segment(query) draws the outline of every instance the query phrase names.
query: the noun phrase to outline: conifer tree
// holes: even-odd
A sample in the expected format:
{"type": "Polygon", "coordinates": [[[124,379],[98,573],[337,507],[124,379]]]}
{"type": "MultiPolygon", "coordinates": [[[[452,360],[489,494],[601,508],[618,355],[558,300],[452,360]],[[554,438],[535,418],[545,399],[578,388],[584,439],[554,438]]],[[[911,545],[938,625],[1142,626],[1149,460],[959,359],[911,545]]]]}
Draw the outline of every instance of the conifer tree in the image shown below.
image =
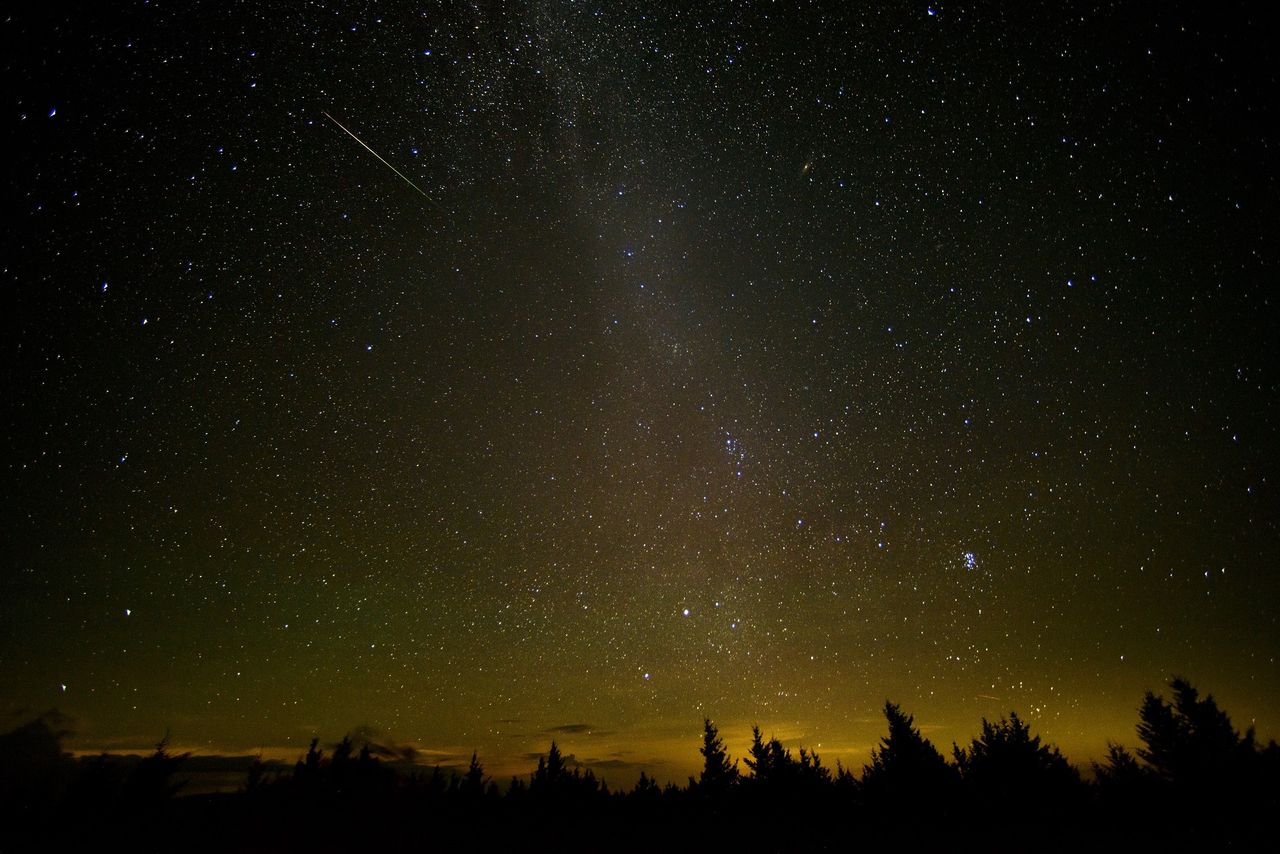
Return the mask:
{"type": "Polygon", "coordinates": [[[737,782],[739,775],[736,761],[731,762],[722,739],[710,718],[704,720],[703,744],[699,751],[704,759],[704,767],[696,783],[697,789],[707,794],[722,794],[732,788],[737,782]]]}
{"type": "Polygon", "coordinates": [[[753,776],[759,777],[761,768],[767,766],[768,753],[763,741],[759,725],[752,725],[752,743],[748,750],[748,754],[744,761],[753,776]]]}
{"type": "Polygon", "coordinates": [[[878,749],[873,749],[871,765],[864,766],[862,787],[868,798],[888,806],[905,807],[914,802],[925,802],[934,807],[951,794],[957,782],[955,772],[942,755],[915,727],[913,716],[904,713],[898,705],[887,701],[884,710],[889,730],[878,749]]]}
{"type": "Polygon", "coordinates": [[[1056,748],[1042,743],[1038,735],[1033,736],[1028,725],[1015,712],[1011,712],[1008,718],[993,723],[983,718],[981,734],[973,740],[968,750],[953,745],[956,766],[965,785],[979,800],[1002,810],[1059,810],[1080,793],[1080,776],[1056,748]]]}
{"type": "Polygon", "coordinates": [[[656,782],[642,770],[639,778],[635,786],[632,791],[632,796],[647,800],[652,800],[660,797],[661,791],[656,782]]]}
{"type": "Polygon", "coordinates": [[[477,753],[473,751],[470,761],[468,770],[462,779],[461,790],[466,794],[477,797],[483,793],[484,787],[484,776],[483,767],[479,761],[477,753]]]}
{"type": "Polygon", "coordinates": [[[1208,782],[1227,772],[1256,751],[1252,729],[1242,737],[1234,728],[1228,715],[1220,709],[1211,694],[1200,700],[1198,690],[1179,676],[1170,682],[1174,701],[1170,703],[1148,691],[1139,712],[1140,722],[1136,730],[1143,745],[1136,752],[1161,779],[1175,783],[1208,782]]]}

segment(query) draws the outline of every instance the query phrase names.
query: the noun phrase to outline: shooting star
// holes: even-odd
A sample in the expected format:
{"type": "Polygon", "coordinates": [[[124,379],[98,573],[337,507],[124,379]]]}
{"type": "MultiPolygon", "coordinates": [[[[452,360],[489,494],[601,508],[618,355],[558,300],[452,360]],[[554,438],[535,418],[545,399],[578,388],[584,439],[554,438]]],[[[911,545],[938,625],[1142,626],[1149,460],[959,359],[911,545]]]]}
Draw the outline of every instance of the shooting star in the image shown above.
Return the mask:
{"type": "Polygon", "coordinates": [[[447,213],[442,206],[433,199],[399,170],[386,160],[352,132],[326,111],[321,112],[326,117],[345,133],[357,142],[422,196],[431,204],[443,213],[447,213]]]}

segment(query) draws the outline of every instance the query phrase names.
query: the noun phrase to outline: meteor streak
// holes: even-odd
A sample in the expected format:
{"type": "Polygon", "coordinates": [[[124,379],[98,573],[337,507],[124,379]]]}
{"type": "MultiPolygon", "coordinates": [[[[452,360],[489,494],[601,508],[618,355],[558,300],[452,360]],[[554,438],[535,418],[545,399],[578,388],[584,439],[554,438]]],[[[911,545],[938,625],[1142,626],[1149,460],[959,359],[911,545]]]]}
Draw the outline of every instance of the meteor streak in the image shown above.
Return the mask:
{"type": "Polygon", "coordinates": [[[387,161],[357,136],[326,111],[322,111],[322,114],[379,160],[440,211],[445,212],[441,206],[399,170],[387,161]]]}

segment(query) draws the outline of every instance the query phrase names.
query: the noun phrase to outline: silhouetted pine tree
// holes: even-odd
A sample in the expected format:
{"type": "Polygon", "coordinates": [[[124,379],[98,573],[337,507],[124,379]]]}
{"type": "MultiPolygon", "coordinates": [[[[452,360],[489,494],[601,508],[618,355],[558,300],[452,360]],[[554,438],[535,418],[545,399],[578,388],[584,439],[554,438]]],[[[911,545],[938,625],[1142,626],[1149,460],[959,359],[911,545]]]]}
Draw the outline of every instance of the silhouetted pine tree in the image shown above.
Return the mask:
{"type": "Polygon", "coordinates": [[[1241,818],[1250,814],[1273,814],[1280,806],[1280,766],[1266,767],[1266,752],[1258,750],[1252,728],[1240,736],[1211,695],[1203,698],[1187,680],[1176,676],[1170,683],[1172,703],[1148,690],[1139,709],[1137,758],[1118,745],[1109,745],[1107,762],[1095,766],[1102,811],[1116,827],[1139,820],[1162,827],[1181,826],[1177,844],[1191,846],[1186,833],[1198,829],[1216,847],[1253,848],[1272,832],[1241,818]]]}
{"type": "Polygon", "coordinates": [[[1135,751],[1166,791],[1146,794],[1146,802],[1154,807],[1160,803],[1177,811],[1178,818],[1216,827],[1215,833],[1236,833],[1237,827],[1228,823],[1228,817],[1245,812],[1272,812],[1280,808],[1280,767],[1272,760],[1277,755],[1270,750],[1259,751],[1251,727],[1243,736],[1235,730],[1228,715],[1218,707],[1211,694],[1201,698],[1198,691],[1186,680],[1179,677],[1171,679],[1172,703],[1148,691],[1139,710],[1138,735],[1143,745],[1135,751]]]}
{"type": "Polygon", "coordinates": [[[318,747],[319,737],[313,737],[311,741],[307,752],[303,758],[298,760],[295,765],[292,782],[296,787],[314,788],[320,785],[323,751],[318,747]]]}
{"type": "Polygon", "coordinates": [[[651,778],[642,770],[639,778],[631,793],[632,797],[645,801],[651,802],[659,799],[662,793],[656,782],[651,778]]]}
{"type": "Polygon", "coordinates": [[[763,786],[778,787],[784,785],[796,776],[796,762],[790,753],[777,738],[772,738],[767,742],[763,740],[758,726],[753,726],[752,732],[753,736],[751,745],[744,761],[752,773],[751,780],[756,787],[763,786]]]}
{"type": "Polygon", "coordinates": [[[554,792],[560,788],[566,776],[566,768],[563,756],[556,742],[552,741],[548,754],[545,758],[539,757],[538,765],[531,780],[530,791],[542,793],[554,792]]]}
{"type": "Polygon", "coordinates": [[[978,805],[999,810],[1003,819],[1025,820],[1028,816],[1062,811],[1075,806],[1083,791],[1079,775],[1056,748],[1041,743],[1041,737],[1032,735],[1028,725],[1019,718],[1016,712],[1011,712],[1009,718],[993,723],[983,719],[981,733],[966,750],[953,745],[956,766],[966,787],[978,805]]]}
{"type": "Polygon", "coordinates": [[[739,774],[736,761],[730,762],[724,743],[710,719],[704,719],[703,746],[698,750],[704,759],[703,769],[696,781],[690,778],[690,789],[705,797],[718,798],[726,797],[728,793],[738,782],[739,774]]]}
{"type": "Polygon", "coordinates": [[[1197,689],[1180,676],[1170,682],[1174,701],[1170,703],[1148,691],[1139,712],[1140,720],[1137,731],[1144,746],[1137,749],[1138,754],[1163,780],[1180,785],[1220,785],[1224,778],[1238,773],[1246,757],[1256,752],[1252,729],[1242,737],[1232,726],[1229,716],[1219,708],[1211,695],[1200,700],[1197,689]]]}
{"type": "Polygon", "coordinates": [[[341,741],[335,747],[331,759],[331,764],[335,766],[345,766],[351,759],[354,749],[354,745],[349,735],[344,735],[341,741]]]}
{"type": "Polygon", "coordinates": [[[185,780],[172,780],[178,769],[190,757],[189,753],[174,755],[168,752],[169,735],[167,733],[156,746],[154,753],[138,762],[126,778],[122,792],[126,802],[136,806],[156,807],[173,797],[186,784],[185,780]]]}
{"type": "Polygon", "coordinates": [[[958,776],[939,751],[915,728],[913,717],[902,712],[896,704],[887,701],[884,709],[889,731],[878,749],[873,749],[871,764],[864,767],[861,787],[867,802],[886,810],[925,809],[939,809],[949,803],[958,786],[958,776]]]}
{"type": "Polygon", "coordinates": [[[521,800],[528,792],[528,785],[518,776],[513,775],[507,791],[507,798],[514,800],[521,800]]]}
{"type": "Polygon", "coordinates": [[[436,799],[443,797],[447,789],[447,784],[440,765],[434,766],[431,774],[426,783],[426,791],[429,798],[436,799]]]}
{"type": "Polygon", "coordinates": [[[752,779],[757,782],[767,776],[770,758],[770,750],[763,740],[761,732],[758,725],[752,725],[752,743],[748,750],[748,754],[744,759],[745,764],[752,774],[752,779]]]}
{"type": "Polygon", "coordinates": [[[1112,822],[1131,821],[1134,816],[1148,814],[1155,803],[1162,783],[1152,770],[1119,744],[1108,743],[1107,758],[1103,763],[1092,762],[1101,811],[1112,822]]]}
{"type": "Polygon", "coordinates": [[[797,759],[776,737],[764,741],[757,726],[752,728],[752,743],[744,760],[752,774],[743,780],[753,799],[787,800],[794,803],[806,801],[810,807],[814,806],[818,797],[825,797],[833,791],[831,771],[823,765],[817,753],[800,746],[797,759]]]}
{"type": "Polygon", "coordinates": [[[483,767],[479,761],[477,753],[473,751],[468,770],[462,779],[460,788],[463,795],[475,798],[479,798],[484,793],[484,776],[483,767]]]}
{"type": "Polygon", "coordinates": [[[831,784],[832,778],[830,770],[822,765],[819,755],[814,751],[807,751],[803,746],[799,750],[799,761],[796,769],[799,782],[806,789],[810,791],[819,790],[831,784]]]}
{"type": "Polygon", "coordinates": [[[1092,762],[1095,777],[1101,787],[1125,787],[1150,780],[1151,771],[1139,762],[1128,750],[1121,745],[1109,742],[1106,761],[1102,763],[1092,762]]]}
{"type": "Polygon", "coordinates": [[[568,761],[562,754],[557,744],[553,741],[545,759],[540,756],[538,767],[531,778],[530,793],[539,797],[582,803],[600,797],[607,796],[608,790],[589,768],[585,772],[579,767],[568,771],[568,761]]]}
{"type": "Polygon", "coordinates": [[[858,780],[851,770],[847,768],[838,760],[833,781],[834,790],[838,797],[847,802],[858,795],[860,790],[858,780]]]}
{"type": "Polygon", "coordinates": [[[252,762],[247,772],[245,785],[243,791],[250,794],[261,792],[266,785],[266,767],[262,759],[261,753],[252,762]]]}

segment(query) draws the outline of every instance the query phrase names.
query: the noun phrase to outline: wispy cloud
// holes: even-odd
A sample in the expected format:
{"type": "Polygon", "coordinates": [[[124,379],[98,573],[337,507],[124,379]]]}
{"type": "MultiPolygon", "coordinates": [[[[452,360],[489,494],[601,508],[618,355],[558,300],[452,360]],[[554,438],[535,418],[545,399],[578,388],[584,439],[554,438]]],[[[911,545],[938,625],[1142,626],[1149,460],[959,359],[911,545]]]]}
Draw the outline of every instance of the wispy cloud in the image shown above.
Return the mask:
{"type": "Polygon", "coordinates": [[[588,723],[572,723],[549,727],[539,732],[543,735],[586,735],[600,737],[613,735],[615,731],[607,730],[601,730],[588,723]]]}

